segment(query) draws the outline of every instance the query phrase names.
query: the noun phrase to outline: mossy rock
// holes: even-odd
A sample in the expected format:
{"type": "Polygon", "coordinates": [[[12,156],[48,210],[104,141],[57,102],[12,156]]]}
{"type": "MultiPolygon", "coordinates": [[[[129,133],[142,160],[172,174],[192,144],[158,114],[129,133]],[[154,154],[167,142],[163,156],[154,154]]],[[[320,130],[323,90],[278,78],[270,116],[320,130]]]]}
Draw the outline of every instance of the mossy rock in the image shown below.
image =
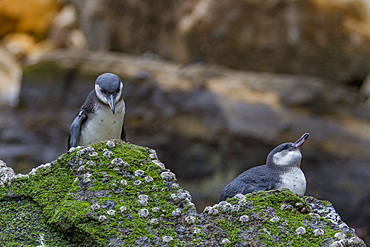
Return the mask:
{"type": "Polygon", "coordinates": [[[71,150],[51,163],[40,166],[26,175],[15,175],[10,169],[2,164],[0,174],[1,181],[0,192],[0,230],[0,246],[167,246],[327,246],[340,241],[350,245],[364,246],[363,242],[355,235],[353,230],[343,225],[330,204],[319,201],[311,197],[299,197],[288,190],[263,192],[256,192],[245,196],[241,195],[215,205],[207,207],[203,213],[197,214],[195,206],[192,202],[190,194],[176,183],[176,177],[158,159],[154,150],[123,142],[118,140],[96,143],[88,147],[82,147],[71,150]],[[343,233],[342,240],[338,239],[338,232],[343,233]],[[315,233],[315,229],[322,229],[322,234],[315,233]],[[325,217],[329,212],[331,217],[325,217]]]}

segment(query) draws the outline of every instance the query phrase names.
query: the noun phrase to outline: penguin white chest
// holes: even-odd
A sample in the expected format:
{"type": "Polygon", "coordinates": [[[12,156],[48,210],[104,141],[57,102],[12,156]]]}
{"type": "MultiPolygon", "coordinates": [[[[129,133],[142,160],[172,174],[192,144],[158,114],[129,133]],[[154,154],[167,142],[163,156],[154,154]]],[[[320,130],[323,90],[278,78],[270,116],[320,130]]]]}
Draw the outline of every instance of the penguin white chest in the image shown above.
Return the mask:
{"type": "Polygon", "coordinates": [[[78,145],[83,146],[89,145],[95,143],[106,140],[113,139],[121,139],[121,135],[125,111],[125,105],[123,100],[116,105],[115,111],[114,115],[109,107],[101,107],[96,109],[93,114],[91,114],[82,129],[78,145]]]}
{"type": "Polygon", "coordinates": [[[296,167],[294,167],[285,172],[280,175],[280,182],[277,184],[276,189],[279,189],[286,188],[298,195],[302,196],[305,194],[306,188],[306,181],[305,176],[303,172],[300,168],[296,167]]]}

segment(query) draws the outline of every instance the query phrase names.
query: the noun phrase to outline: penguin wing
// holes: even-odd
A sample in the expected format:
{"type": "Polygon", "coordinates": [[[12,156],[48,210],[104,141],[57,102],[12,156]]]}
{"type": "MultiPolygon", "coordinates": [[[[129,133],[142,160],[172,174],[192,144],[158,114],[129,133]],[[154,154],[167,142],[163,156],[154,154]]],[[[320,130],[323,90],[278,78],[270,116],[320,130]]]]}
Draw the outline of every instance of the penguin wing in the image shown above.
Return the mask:
{"type": "Polygon", "coordinates": [[[265,191],[273,189],[273,187],[276,181],[272,178],[266,170],[264,166],[263,169],[255,169],[253,173],[251,173],[249,178],[246,182],[241,194],[245,194],[250,193],[254,191],[265,191]]]}
{"type": "Polygon", "coordinates": [[[73,121],[70,127],[70,131],[68,141],[68,150],[72,147],[76,147],[78,144],[79,137],[81,129],[82,124],[86,121],[87,117],[86,111],[83,109],[81,110],[80,110],[78,114],[73,121]]]}
{"type": "Polygon", "coordinates": [[[242,194],[247,194],[256,191],[264,191],[271,190],[273,188],[272,184],[268,183],[264,182],[266,181],[261,180],[262,183],[250,183],[246,184],[244,188],[243,189],[242,194]]]}
{"type": "Polygon", "coordinates": [[[121,139],[126,142],[126,135],[125,131],[124,122],[122,126],[121,139]]]}

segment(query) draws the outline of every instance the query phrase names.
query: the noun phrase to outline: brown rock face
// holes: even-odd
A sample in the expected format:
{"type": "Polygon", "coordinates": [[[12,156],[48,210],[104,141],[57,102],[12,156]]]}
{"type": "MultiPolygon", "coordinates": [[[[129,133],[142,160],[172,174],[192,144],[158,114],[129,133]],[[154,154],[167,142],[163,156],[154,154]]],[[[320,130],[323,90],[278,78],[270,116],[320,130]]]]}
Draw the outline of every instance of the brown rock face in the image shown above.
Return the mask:
{"type": "Polygon", "coordinates": [[[57,0],[29,0],[25,1],[21,0],[2,0],[0,6],[0,37],[11,32],[27,32],[32,33],[39,38],[43,38],[46,34],[51,23],[53,19],[56,15],[60,7],[57,0]]]}
{"type": "Polygon", "coordinates": [[[288,0],[270,1],[212,1],[208,0],[179,2],[175,1],[154,2],[119,1],[115,0],[99,1],[73,1],[80,15],[79,22],[86,35],[90,48],[94,50],[111,50],[122,51],[134,54],[141,54],[148,51],[176,61],[185,62],[202,59],[234,68],[282,73],[307,74],[343,81],[348,81],[360,78],[363,79],[370,70],[370,48],[369,16],[366,6],[360,1],[339,2],[318,0],[292,1],[288,0]]]}
{"type": "Polygon", "coordinates": [[[125,119],[128,142],[155,148],[159,156],[177,176],[179,180],[192,194],[199,209],[218,200],[222,188],[243,171],[253,166],[264,164],[268,153],[276,146],[284,142],[295,140],[305,132],[310,132],[310,138],[302,149],[302,168],[307,180],[307,194],[332,201],[344,219],[364,238],[368,235],[369,196],[370,160],[370,141],[369,108],[353,88],[315,77],[239,71],[219,66],[200,64],[184,66],[180,64],[127,56],[118,53],[61,51],[49,53],[25,68],[19,106],[13,116],[5,112],[0,119],[1,128],[0,137],[4,145],[0,147],[0,157],[9,164],[37,164],[52,160],[65,151],[69,128],[77,111],[90,91],[97,76],[106,71],[116,73],[125,82],[124,97],[127,108],[125,119]]]}

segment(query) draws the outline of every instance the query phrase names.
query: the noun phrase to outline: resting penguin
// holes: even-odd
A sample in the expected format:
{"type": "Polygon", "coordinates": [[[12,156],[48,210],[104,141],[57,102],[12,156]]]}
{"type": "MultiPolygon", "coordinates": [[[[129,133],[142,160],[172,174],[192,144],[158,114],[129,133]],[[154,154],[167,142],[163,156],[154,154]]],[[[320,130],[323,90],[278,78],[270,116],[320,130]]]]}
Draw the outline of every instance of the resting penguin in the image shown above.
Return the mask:
{"type": "Polygon", "coordinates": [[[96,78],[95,84],[95,89],[90,92],[85,101],[79,110],[77,115],[70,126],[70,131],[68,141],[68,149],[72,147],[89,145],[101,141],[112,139],[121,139],[126,141],[126,135],[124,126],[125,104],[123,98],[123,90],[124,86],[122,81],[117,75],[110,73],[105,73],[96,78]]]}
{"type": "Polygon", "coordinates": [[[235,179],[225,186],[221,193],[219,201],[223,201],[236,195],[237,194],[246,194],[255,191],[263,191],[286,188],[298,195],[303,196],[306,190],[306,180],[304,174],[300,168],[302,156],[300,148],[309,136],[309,133],[306,133],[294,143],[291,142],[282,144],[273,149],[269,154],[265,165],[254,167],[245,171],[235,178],[235,179]]]}

